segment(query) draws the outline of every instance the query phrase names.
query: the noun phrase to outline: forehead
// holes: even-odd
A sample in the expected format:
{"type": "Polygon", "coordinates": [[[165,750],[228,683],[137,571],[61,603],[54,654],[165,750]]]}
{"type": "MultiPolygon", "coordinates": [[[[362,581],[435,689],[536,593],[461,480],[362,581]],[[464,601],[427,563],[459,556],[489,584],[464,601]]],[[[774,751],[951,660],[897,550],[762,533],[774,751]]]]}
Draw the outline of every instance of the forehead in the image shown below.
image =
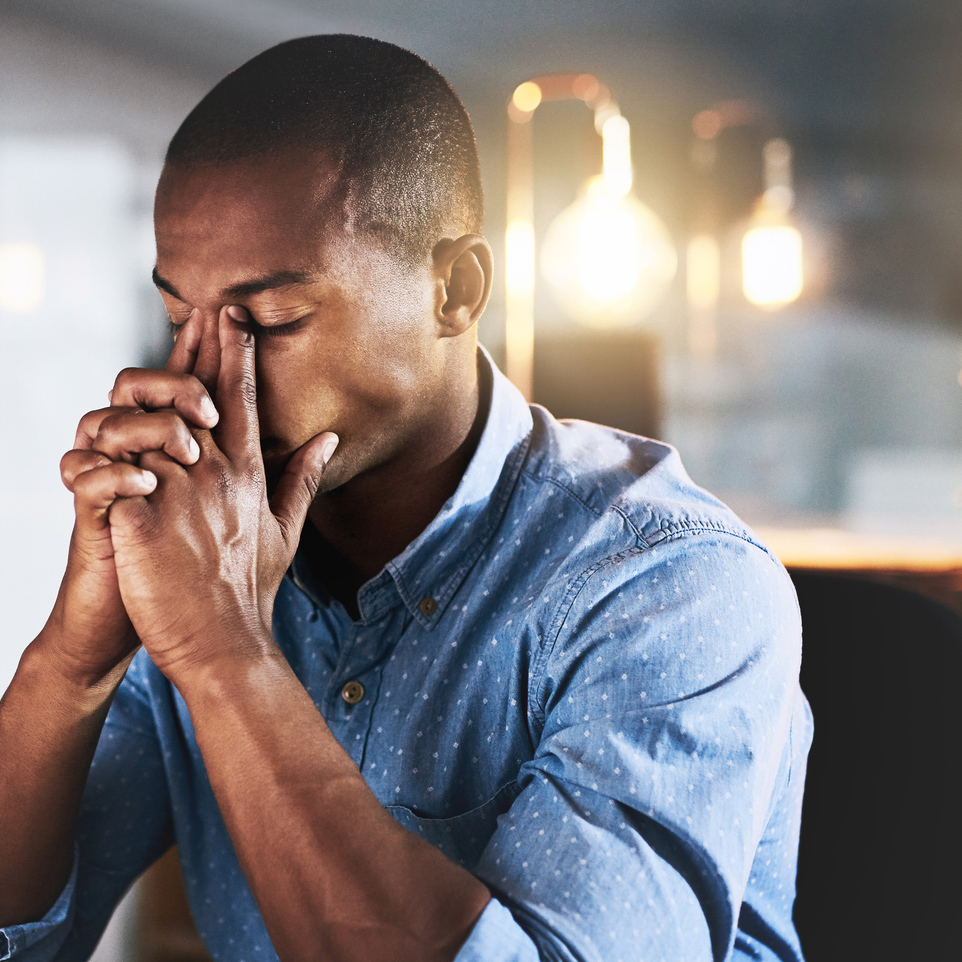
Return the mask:
{"type": "Polygon", "coordinates": [[[214,255],[224,255],[244,249],[270,251],[285,260],[310,248],[316,249],[318,242],[334,242],[349,232],[350,220],[340,194],[337,170],[316,156],[294,155],[242,161],[235,164],[184,168],[166,167],[161,176],[155,200],[155,224],[159,259],[196,256],[200,249],[214,255]]]}

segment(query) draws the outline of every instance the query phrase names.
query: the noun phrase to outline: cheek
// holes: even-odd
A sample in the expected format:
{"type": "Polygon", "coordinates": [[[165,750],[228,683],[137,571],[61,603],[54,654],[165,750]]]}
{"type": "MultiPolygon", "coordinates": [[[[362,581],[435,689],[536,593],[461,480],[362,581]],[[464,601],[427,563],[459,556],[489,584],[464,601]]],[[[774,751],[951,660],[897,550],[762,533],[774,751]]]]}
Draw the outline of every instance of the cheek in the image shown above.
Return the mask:
{"type": "Polygon", "coordinates": [[[322,349],[306,350],[300,345],[261,345],[257,363],[258,405],[262,434],[294,440],[328,429],[356,436],[378,431],[389,421],[403,415],[406,407],[416,402],[427,359],[421,357],[408,340],[405,351],[390,343],[390,339],[381,339],[377,345],[348,344],[335,352],[322,349]]]}
{"type": "Polygon", "coordinates": [[[259,344],[256,366],[258,402],[258,411],[262,435],[286,435],[292,428],[295,432],[306,408],[309,404],[312,384],[308,374],[310,367],[302,353],[281,347],[259,344]]]}

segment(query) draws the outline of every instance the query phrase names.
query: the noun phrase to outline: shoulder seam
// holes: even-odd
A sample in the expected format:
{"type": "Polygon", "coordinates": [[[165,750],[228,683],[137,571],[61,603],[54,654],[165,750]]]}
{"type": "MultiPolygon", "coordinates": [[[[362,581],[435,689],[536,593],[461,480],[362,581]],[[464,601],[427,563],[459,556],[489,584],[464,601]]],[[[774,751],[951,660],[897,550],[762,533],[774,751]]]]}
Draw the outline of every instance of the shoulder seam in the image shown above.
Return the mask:
{"type": "Polygon", "coordinates": [[[617,512],[639,539],[636,545],[610,554],[594,562],[582,571],[580,575],[568,585],[559,606],[551,638],[542,642],[537,660],[532,669],[531,678],[535,683],[534,690],[529,690],[528,699],[534,716],[542,726],[546,716],[541,693],[548,676],[544,668],[555,648],[577,598],[594,575],[601,570],[658,546],[668,544],[688,536],[703,534],[724,535],[743,542],[757,549],[780,570],[785,570],[779,559],[766,547],[748,536],[748,532],[740,532],[721,525],[702,522],[673,526],[671,530],[659,529],[665,536],[653,542],[645,541],[636,527],[618,506],[613,506],[613,510],[617,512]]]}
{"type": "Polygon", "coordinates": [[[590,565],[573,581],[568,585],[558,608],[558,614],[550,639],[546,639],[540,647],[539,654],[530,676],[535,682],[535,690],[529,692],[528,698],[534,714],[540,724],[544,722],[546,715],[542,701],[541,693],[547,676],[543,669],[550,657],[562,632],[575,601],[590,579],[599,571],[635,555],[642,553],[644,549],[641,545],[635,545],[606,556],[590,565]]]}

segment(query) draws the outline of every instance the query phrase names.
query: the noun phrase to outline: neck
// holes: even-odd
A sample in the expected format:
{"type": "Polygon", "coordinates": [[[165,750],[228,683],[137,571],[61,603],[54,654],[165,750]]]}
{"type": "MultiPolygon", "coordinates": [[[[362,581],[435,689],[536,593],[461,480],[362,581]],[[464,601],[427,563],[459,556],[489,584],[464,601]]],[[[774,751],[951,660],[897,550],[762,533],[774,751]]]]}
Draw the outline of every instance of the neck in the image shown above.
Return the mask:
{"type": "Polygon", "coordinates": [[[460,411],[446,410],[445,431],[432,430],[433,438],[408,446],[408,454],[360,474],[335,490],[319,495],[312,506],[304,536],[304,549],[316,575],[334,597],[341,601],[354,618],[358,616],[356,591],[423,532],[457,488],[478,443],[487,415],[491,385],[474,383],[464,396],[460,411]]]}

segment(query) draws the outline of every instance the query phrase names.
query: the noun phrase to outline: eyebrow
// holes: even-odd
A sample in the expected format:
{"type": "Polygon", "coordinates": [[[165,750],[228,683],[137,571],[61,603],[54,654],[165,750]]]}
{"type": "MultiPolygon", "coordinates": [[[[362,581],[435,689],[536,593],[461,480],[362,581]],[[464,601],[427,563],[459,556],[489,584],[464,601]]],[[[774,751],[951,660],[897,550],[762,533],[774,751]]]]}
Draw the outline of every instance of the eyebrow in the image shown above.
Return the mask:
{"type": "MultiPolygon", "coordinates": [[[[221,291],[221,296],[225,301],[239,299],[269,290],[278,289],[293,285],[308,283],[315,279],[315,275],[309,271],[297,270],[278,270],[257,278],[230,286],[221,291]]],[[[152,282],[161,290],[180,300],[184,300],[172,284],[160,275],[155,265],[152,271],[152,282]]]]}

